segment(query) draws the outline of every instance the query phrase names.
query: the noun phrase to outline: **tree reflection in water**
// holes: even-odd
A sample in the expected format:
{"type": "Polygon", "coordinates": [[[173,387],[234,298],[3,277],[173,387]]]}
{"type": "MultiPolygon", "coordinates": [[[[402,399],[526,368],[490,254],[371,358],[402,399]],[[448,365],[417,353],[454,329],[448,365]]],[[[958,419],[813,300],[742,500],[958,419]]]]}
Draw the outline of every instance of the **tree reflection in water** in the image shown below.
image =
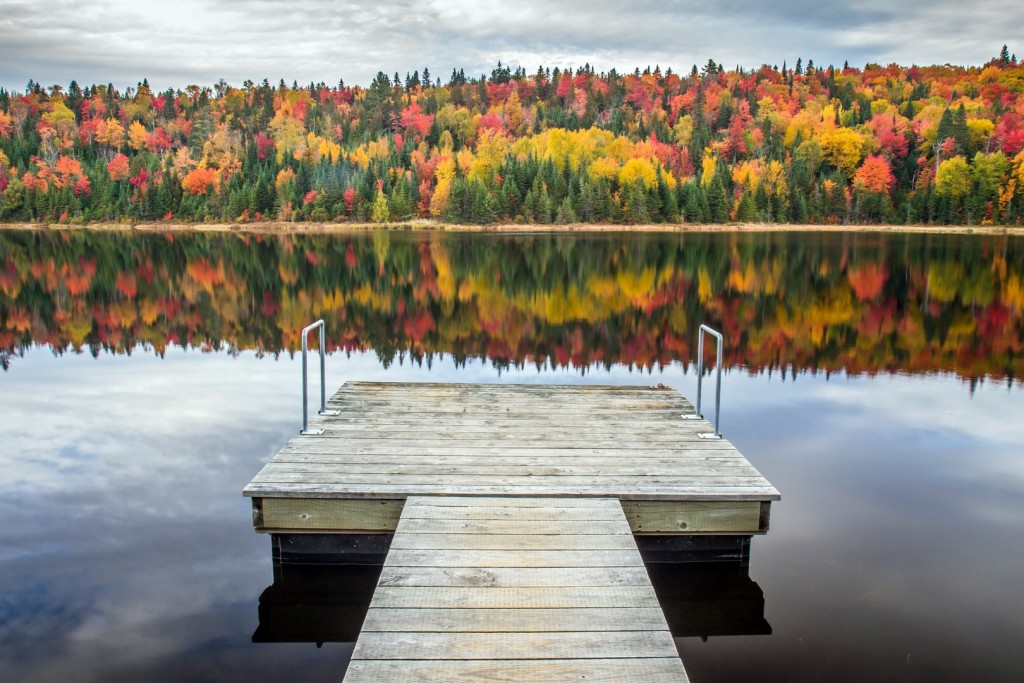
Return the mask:
{"type": "Polygon", "coordinates": [[[386,365],[402,355],[429,362],[438,354],[451,354],[458,361],[478,357],[500,366],[532,364],[579,369],[618,364],[646,368],[695,357],[696,326],[705,321],[723,330],[728,340],[726,362],[755,372],[952,373],[972,382],[982,379],[1016,381],[1024,370],[1024,239],[1001,236],[847,233],[519,235],[374,232],[327,235],[277,235],[182,232],[160,234],[8,231],[0,234],[0,353],[15,357],[34,344],[94,353],[132,353],[138,346],[161,355],[169,346],[291,354],[300,346],[299,330],[317,317],[326,319],[330,350],[373,349],[386,365]]]}

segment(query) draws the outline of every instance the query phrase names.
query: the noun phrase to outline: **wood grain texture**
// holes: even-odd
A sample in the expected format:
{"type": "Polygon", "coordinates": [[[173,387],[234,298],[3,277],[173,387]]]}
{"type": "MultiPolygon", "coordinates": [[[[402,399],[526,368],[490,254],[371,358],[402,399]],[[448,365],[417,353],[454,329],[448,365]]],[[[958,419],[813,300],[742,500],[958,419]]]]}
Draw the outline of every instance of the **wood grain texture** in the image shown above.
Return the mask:
{"type": "Polygon", "coordinates": [[[692,501],[623,501],[622,506],[634,534],[658,533],[739,533],[750,534],[759,533],[766,530],[761,528],[761,503],[756,501],[718,502],[692,501]]]}
{"type": "Polygon", "coordinates": [[[345,679],[346,683],[407,683],[414,681],[425,683],[464,683],[468,682],[519,683],[539,681],[546,683],[583,680],[593,683],[675,683],[687,680],[682,663],[677,657],[643,659],[573,660],[520,660],[511,665],[507,660],[431,661],[407,661],[361,660],[351,662],[345,679]]]}
{"type": "Polygon", "coordinates": [[[255,527],[260,531],[289,530],[336,530],[390,532],[395,531],[405,500],[386,500],[331,498],[307,499],[283,498],[264,498],[261,505],[263,519],[255,527]]]}
{"type": "Polygon", "coordinates": [[[619,501],[615,498],[416,497],[408,497],[345,679],[349,681],[503,681],[602,680],[687,681],[687,677],[619,501]]]}
{"type": "Polygon", "coordinates": [[[381,632],[362,631],[353,653],[353,660],[444,660],[503,659],[507,660],[528,659],[595,659],[669,657],[677,655],[672,638],[664,638],[661,631],[593,632],[516,632],[512,633],[422,632],[381,632]]]}
{"type": "Polygon", "coordinates": [[[566,631],[574,632],[597,631],[660,630],[664,617],[660,607],[619,607],[612,608],[414,608],[377,608],[367,614],[362,629],[368,631],[408,631],[410,623],[415,622],[421,631],[453,632],[457,631],[484,632],[533,632],[566,631]]]}
{"type": "Polygon", "coordinates": [[[462,483],[456,486],[445,483],[364,483],[252,482],[246,488],[246,494],[255,497],[327,498],[336,497],[388,499],[420,495],[441,496],[505,495],[511,497],[615,497],[625,500],[706,500],[728,501],[743,500],[778,500],[778,491],[771,486],[714,485],[691,483],[684,485],[670,485],[632,480],[628,489],[617,482],[607,482],[584,487],[571,485],[566,482],[542,481],[538,477],[538,481],[498,484],[462,483]]]}
{"type": "Polygon", "coordinates": [[[385,569],[379,579],[379,586],[428,587],[498,587],[509,588],[532,587],[601,587],[625,585],[634,586],[645,586],[649,580],[646,571],[643,567],[620,567],[598,568],[582,567],[560,568],[513,568],[476,567],[464,568],[421,567],[400,567],[390,566],[385,569]]]}

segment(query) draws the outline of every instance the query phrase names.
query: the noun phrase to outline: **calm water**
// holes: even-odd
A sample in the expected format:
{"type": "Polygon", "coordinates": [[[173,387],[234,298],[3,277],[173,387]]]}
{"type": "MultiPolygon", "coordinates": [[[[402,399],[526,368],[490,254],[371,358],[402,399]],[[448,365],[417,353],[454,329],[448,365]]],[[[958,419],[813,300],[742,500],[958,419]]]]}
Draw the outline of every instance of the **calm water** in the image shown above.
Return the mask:
{"type": "Polygon", "coordinates": [[[299,427],[298,329],[318,316],[328,321],[328,382],[333,387],[348,379],[670,384],[694,396],[695,326],[707,320],[728,335],[722,430],[782,492],[768,536],[754,538],[749,576],[761,590],[770,634],[677,639],[693,681],[1017,681],[1024,667],[1019,638],[1024,629],[1024,308],[1024,240],[992,237],[838,235],[546,236],[361,236],[273,238],[0,234],[0,398],[4,405],[0,459],[0,681],[338,681],[352,647],[343,643],[251,643],[260,621],[259,597],[274,581],[268,538],[254,534],[242,486],[299,427]]]}

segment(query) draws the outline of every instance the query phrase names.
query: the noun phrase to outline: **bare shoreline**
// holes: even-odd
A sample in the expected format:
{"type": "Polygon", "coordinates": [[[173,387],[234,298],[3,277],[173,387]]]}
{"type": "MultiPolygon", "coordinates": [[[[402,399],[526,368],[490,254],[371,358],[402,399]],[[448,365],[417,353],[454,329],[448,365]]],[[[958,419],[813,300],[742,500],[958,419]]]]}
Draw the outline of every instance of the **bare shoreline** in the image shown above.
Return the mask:
{"type": "Polygon", "coordinates": [[[394,223],[321,223],[272,221],[255,223],[185,223],[169,222],[60,224],[42,223],[0,223],[0,231],[28,231],[35,230],[61,232],[83,231],[164,233],[185,232],[254,234],[339,234],[380,230],[434,232],[512,233],[725,233],[822,232],[967,234],[986,235],[1024,236],[1024,226],[938,226],[916,225],[827,225],[744,223],[714,224],[648,224],[638,225],[577,223],[565,225],[508,223],[483,225],[453,224],[421,220],[394,223]]]}

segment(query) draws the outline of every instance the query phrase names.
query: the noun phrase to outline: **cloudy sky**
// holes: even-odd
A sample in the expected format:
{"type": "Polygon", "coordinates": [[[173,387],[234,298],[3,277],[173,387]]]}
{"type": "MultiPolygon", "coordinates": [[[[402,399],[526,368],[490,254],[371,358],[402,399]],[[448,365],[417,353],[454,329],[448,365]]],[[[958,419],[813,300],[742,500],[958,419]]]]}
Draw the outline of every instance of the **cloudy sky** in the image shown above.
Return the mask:
{"type": "Polygon", "coordinates": [[[489,72],[498,61],[535,71],[538,65],[576,67],[588,62],[600,70],[655,66],[684,70],[713,58],[726,66],[794,63],[798,56],[821,65],[870,62],[979,64],[996,55],[1005,42],[1013,52],[1024,52],[1024,45],[1014,44],[1024,23],[1024,4],[1016,0],[932,0],[928,1],[862,0],[856,3],[835,3],[819,0],[636,0],[630,3],[601,0],[429,0],[424,2],[357,0],[0,0],[0,86],[21,90],[30,78],[45,84],[112,82],[121,88],[147,78],[155,88],[211,85],[221,78],[236,86],[247,79],[285,81],[367,84],[378,70],[401,74],[425,67],[445,81],[454,66],[473,76],[489,72]]]}

